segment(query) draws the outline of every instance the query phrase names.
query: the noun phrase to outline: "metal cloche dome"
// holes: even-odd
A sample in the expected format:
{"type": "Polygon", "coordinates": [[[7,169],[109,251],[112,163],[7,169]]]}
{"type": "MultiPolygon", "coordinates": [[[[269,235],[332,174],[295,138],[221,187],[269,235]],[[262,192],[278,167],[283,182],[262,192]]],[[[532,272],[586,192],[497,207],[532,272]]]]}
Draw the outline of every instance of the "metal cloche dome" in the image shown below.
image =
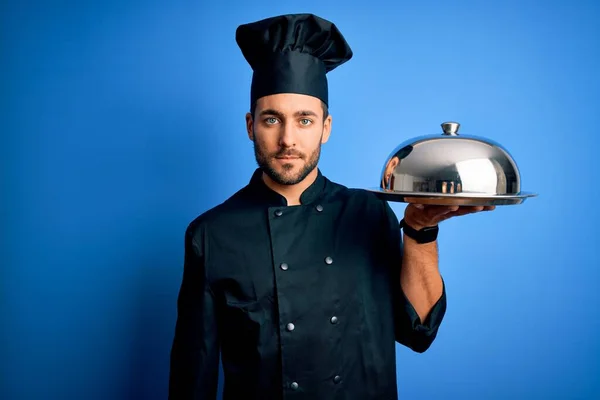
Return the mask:
{"type": "Polygon", "coordinates": [[[467,205],[471,206],[492,205],[509,205],[520,204],[530,197],[538,194],[522,191],[520,171],[514,159],[503,146],[491,140],[476,136],[457,134],[461,124],[454,122],[441,123],[443,134],[427,135],[409,140],[397,146],[384,162],[380,178],[379,187],[370,189],[385,200],[399,202],[442,205],[467,205]]]}

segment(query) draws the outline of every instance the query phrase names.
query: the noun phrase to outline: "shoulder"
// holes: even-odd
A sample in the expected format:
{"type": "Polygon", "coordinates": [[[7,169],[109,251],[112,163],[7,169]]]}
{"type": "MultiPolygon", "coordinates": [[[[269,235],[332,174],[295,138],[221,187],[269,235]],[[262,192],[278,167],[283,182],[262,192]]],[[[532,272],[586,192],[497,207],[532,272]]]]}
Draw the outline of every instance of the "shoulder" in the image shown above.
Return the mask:
{"type": "Polygon", "coordinates": [[[385,211],[389,204],[384,200],[378,197],[374,191],[362,188],[350,187],[328,179],[327,181],[329,197],[333,199],[341,200],[358,206],[365,207],[363,209],[385,211]]]}
{"type": "Polygon", "coordinates": [[[386,237],[392,232],[395,236],[399,229],[399,220],[397,215],[390,205],[388,201],[381,198],[373,191],[362,188],[350,187],[331,181],[329,190],[331,202],[338,204],[345,214],[355,220],[361,228],[372,233],[377,238],[386,237]]]}
{"type": "Polygon", "coordinates": [[[219,204],[195,216],[188,224],[185,231],[186,238],[192,239],[197,244],[202,244],[206,235],[210,230],[211,226],[223,225],[229,221],[237,219],[242,213],[246,212],[247,206],[243,199],[248,187],[244,187],[219,204]]]}
{"type": "Polygon", "coordinates": [[[397,226],[399,223],[398,217],[388,202],[377,195],[376,192],[363,188],[351,187],[329,180],[327,182],[328,202],[335,204],[344,211],[346,215],[350,215],[365,226],[372,226],[378,229],[382,227],[397,226]]]}

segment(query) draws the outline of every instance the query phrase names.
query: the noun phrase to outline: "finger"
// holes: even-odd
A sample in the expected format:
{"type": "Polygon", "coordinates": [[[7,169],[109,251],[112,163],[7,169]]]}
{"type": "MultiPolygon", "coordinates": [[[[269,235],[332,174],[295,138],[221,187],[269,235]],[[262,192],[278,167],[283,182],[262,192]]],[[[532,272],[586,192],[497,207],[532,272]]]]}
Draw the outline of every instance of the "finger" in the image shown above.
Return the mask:
{"type": "Polygon", "coordinates": [[[458,206],[430,206],[425,209],[425,214],[428,219],[435,219],[449,213],[455,212],[460,209],[459,208],[458,206]]]}
{"type": "Polygon", "coordinates": [[[437,218],[435,221],[436,224],[439,224],[445,221],[455,217],[465,215],[465,213],[461,211],[461,212],[456,211],[458,212],[454,212],[446,214],[445,214],[437,218]]]}
{"type": "Polygon", "coordinates": [[[472,213],[475,212],[479,212],[484,210],[484,206],[472,206],[468,207],[464,207],[464,211],[472,213]]]}
{"type": "Polygon", "coordinates": [[[464,206],[462,207],[461,207],[457,210],[453,212],[448,213],[441,216],[439,217],[441,218],[438,223],[451,218],[458,216],[462,216],[479,212],[486,210],[493,210],[493,208],[489,208],[489,209],[483,206],[464,206]]]}
{"type": "Polygon", "coordinates": [[[466,207],[458,210],[453,213],[452,212],[452,216],[461,216],[476,213],[482,210],[483,209],[471,208],[466,208],[466,207]]]}
{"type": "Polygon", "coordinates": [[[456,207],[452,207],[448,209],[443,211],[441,210],[436,214],[428,216],[428,220],[430,221],[430,224],[438,224],[443,221],[450,218],[455,215],[460,214],[461,212],[460,208],[456,207]]]}

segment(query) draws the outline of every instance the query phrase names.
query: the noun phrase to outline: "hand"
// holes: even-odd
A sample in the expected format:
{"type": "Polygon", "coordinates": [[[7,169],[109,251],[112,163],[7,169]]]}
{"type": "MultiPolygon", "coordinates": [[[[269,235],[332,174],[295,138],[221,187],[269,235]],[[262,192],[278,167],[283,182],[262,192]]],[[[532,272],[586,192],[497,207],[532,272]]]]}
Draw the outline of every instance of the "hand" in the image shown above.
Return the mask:
{"type": "Polygon", "coordinates": [[[445,206],[429,205],[415,204],[411,203],[406,207],[405,212],[404,219],[407,224],[414,229],[418,230],[427,227],[434,226],[445,220],[456,216],[460,216],[485,211],[490,211],[495,209],[495,206],[445,206]]]}

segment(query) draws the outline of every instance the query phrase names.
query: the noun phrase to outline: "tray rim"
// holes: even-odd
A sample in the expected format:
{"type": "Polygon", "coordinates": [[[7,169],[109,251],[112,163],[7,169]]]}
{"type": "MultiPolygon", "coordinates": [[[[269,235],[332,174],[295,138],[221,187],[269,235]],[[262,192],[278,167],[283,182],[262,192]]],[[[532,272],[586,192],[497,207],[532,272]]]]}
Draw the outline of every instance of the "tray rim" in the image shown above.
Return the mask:
{"type": "Polygon", "coordinates": [[[536,192],[522,191],[516,194],[500,194],[478,193],[468,193],[463,192],[459,193],[447,193],[425,192],[417,192],[397,191],[387,190],[375,187],[366,188],[366,190],[394,197],[413,197],[436,198],[443,198],[472,199],[496,199],[503,200],[520,199],[533,197],[537,197],[539,195],[536,192]]]}
{"type": "Polygon", "coordinates": [[[436,193],[414,192],[403,192],[387,190],[379,188],[368,188],[366,189],[386,201],[406,203],[417,203],[437,205],[462,205],[467,206],[474,205],[478,206],[483,205],[516,205],[521,204],[527,199],[539,195],[533,192],[523,191],[516,194],[501,194],[471,193],[436,193]]]}

